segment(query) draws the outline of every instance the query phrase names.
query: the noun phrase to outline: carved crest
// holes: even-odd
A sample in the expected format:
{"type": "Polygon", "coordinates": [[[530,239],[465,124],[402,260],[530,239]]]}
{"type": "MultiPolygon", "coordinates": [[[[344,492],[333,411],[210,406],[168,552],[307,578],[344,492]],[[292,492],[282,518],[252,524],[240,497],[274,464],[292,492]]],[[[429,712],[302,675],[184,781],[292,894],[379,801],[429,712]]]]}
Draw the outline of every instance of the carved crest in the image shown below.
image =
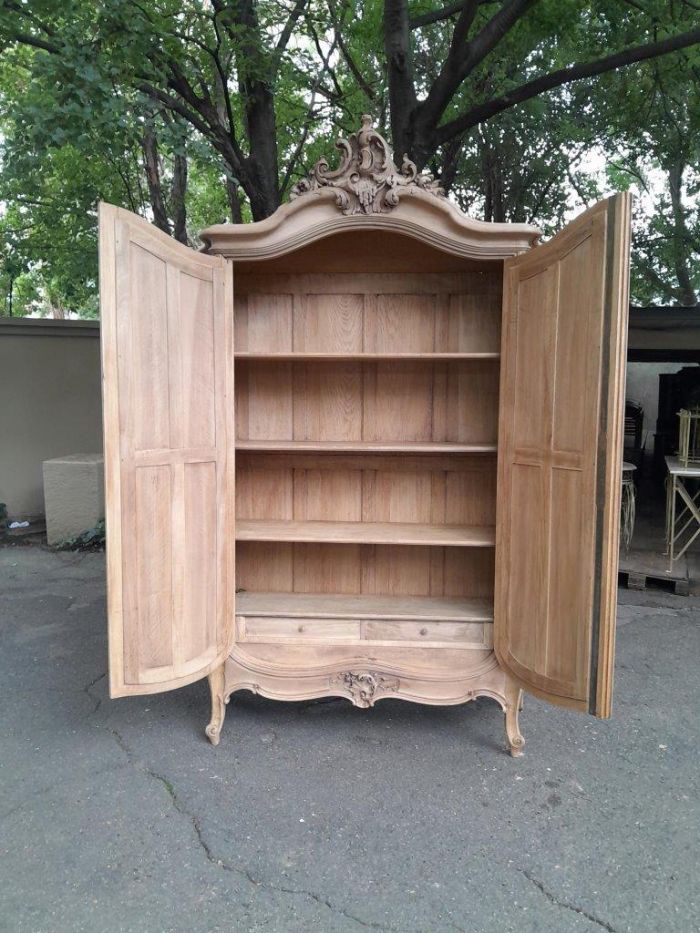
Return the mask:
{"type": "Polygon", "coordinates": [[[348,671],[332,676],[329,681],[329,686],[339,686],[346,690],[350,695],[354,704],[359,707],[366,708],[373,706],[376,692],[396,692],[399,687],[399,678],[391,678],[374,671],[348,671]]]}
{"type": "Polygon", "coordinates": [[[347,139],[341,137],[335,142],[342,155],[340,164],[336,170],[331,170],[326,159],[319,159],[310,175],[296,184],[291,191],[290,200],[321,188],[329,187],[335,190],[337,204],[345,215],[386,213],[397,206],[402,192],[409,193],[411,189],[420,189],[444,198],[444,191],[430,173],[418,171],[415,164],[404,155],[401,168],[397,168],[393,160],[393,154],[386,140],[373,128],[370,115],[362,115],[362,128],[347,139]]]}

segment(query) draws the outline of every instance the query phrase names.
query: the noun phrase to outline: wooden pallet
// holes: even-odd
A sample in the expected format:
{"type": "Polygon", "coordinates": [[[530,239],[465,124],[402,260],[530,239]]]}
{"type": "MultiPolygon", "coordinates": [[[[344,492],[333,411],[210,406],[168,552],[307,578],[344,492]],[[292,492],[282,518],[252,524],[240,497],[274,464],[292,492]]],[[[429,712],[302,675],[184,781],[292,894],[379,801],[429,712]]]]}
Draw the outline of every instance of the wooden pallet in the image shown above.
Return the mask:
{"type": "Polygon", "coordinates": [[[652,551],[632,550],[628,552],[621,551],[619,567],[619,582],[626,585],[628,589],[643,590],[650,586],[663,588],[677,595],[689,596],[689,577],[687,560],[685,554],[676,562],[672,573],[668,568],[669,563],[668,556],[652,551]]]}

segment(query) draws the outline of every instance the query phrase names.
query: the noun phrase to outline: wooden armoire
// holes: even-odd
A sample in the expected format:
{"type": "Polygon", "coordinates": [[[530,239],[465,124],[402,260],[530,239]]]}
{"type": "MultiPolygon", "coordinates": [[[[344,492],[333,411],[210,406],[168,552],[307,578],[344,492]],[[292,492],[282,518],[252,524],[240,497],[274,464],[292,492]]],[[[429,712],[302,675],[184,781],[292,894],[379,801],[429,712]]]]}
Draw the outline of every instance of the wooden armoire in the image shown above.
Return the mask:
{"type": "Polygon", "coordinates": [[[535,227],[473,221],[447,200],[432,179],[407,160],[397,169],[386,142],[364,117],[360,131],[337,144],[342,156],[336,170],[322,160],[275,214],[260,223],[212,226],[203,232],[204,252],[189,250],[122,208],[100,206],[100,267],[106,487],[110,696],[164,692],[208,676],[213,707],[206,735],[217,745],[229,695],[244,689],[281,701],[339,695],[364,708],[385,697],[439,705],[489,696],[502,706],[511,754],[523,752],[518,717],[523,692],[604,718],[611,714],[625,361],[630,202],[625,194],[597,204],[542,246],[535,227]]]}

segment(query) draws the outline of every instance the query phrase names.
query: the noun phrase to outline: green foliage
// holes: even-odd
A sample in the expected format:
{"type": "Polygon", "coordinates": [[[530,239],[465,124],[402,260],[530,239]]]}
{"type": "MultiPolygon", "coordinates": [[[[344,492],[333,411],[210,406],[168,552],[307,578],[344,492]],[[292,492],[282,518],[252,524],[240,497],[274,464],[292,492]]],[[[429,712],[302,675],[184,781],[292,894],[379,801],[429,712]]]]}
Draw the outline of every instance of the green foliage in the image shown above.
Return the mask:
{"type": "Polygon", "coordinates": [[[66,540],[55,546],[55,550],[66,551],[87,551],[104,550],[106,542],[106,533],[105,520],[101,519],[93,528],[87,530],[76,536],[66,540]]]}
{"type": "MultiPolygon", "coordinates": [[[[197,246],[197,232],[211,223],[262,216],[272,203],[252,204],[265,179],[264,160],[272,159],[275,202],[320,156],[330,156],[336,131],[353,132],[362,112],[370,112],[388,136],[392,115],[383,31],[384,0],[256,0],[250,4],[195,0],[32,0],[31,4],[0,0],[0,313],[97,315],[97,203],[104,199],[153,219],[161,228],[197,246]],[[149,175],[146,140],[148,128],[154,136],[149,175]],[[186,219],[185,230],[177,234],[177,217],[186,219]],[[265,97],[272,96],[272,113],[265,111],[265,97]]],[[[631,187],[640,196],[636,199],[633,287],[636,302],[689,302],[700,290],[699,55],[696,46],[670,56],[550,90],[431,146],[426,166],[445,181],[456,201],[472,214],[494,220],[535,222],[550,234],[579,209],[615,189],[631,187]]],[[[467,72],[441,114],[438,132],[472,108],[500,98],[541,75],[692,28],[697,17],[690,5],[648,0],[643,4],[607,0],[591,5],[572,0],[539,0],[506,31],[495,49],[467,72]]],[[[456,19],[454,15],[411,30],[410,61],[419,104],[434,93],[450,53],[456,19]]],[[[468,38],[473,39],[501,7],[499,3],[479,3],[468,38]]],[[[441,9],[439,0],[410,0],[412,20],[441,9]]]]}
{"type": "Polygon", "coordinates": [[[692,305],[700,302],[700,55],[697,49],[691,49],[676,59],[660,60],[638,75],[635,82],[625,79],[626,108],[615,107],[610,101],[601,101],[600,118],[607,120],[610,129],[606,147],[610,160],[607,166],[608,184],[613,188],[631,188],[635,194],[635,234],[632,273],[632,293],[641,305],[654,303],[692,305]]]}
{"type": "Polygon", "coordinates": [[[42,55],[21,46],[4,57],[0,73],[0,203],[7,205],[0,218],[1,245],[0,272],[5,288],[5,313],[9,313],[10,289],[14,314],[33,312],[61,315],[67,308],[89,318],[97,315],[97,267],[96,206],[100,198],[126,203],[124,179],[135,178],[139,169],[129,165],[130,155],[128,138],[120,119],[115,120],[107,134],[103,117],[93,122],[99,104],[92,105],[84,88],[67,91],[42,55]]]}

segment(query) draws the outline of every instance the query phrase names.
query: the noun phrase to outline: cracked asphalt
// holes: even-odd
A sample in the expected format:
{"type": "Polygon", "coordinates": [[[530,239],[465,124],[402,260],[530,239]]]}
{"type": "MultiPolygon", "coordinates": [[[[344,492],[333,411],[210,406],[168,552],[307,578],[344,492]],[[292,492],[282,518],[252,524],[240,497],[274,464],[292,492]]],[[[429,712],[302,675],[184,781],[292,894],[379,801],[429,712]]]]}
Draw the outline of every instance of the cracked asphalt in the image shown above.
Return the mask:
{"type": "Polygon", "coordinates": [[[166,695],[110,701],[107,695],[104,563],[102,554],[53,553],[37,547],[0,548],[0,930],[21,933],[259,931],[351,933],[370,930],[385,933],[623,931],[696,931],[700,928],[698,766],[700,599],[621,590],[614,718],[604,723],[526,698],[521,724],[527,742],[525,757],[515,761],[505,753],[502,713],[486,699],[456,708],[421,707],[390,699],[365,712],[339,701],[284,705],[239,693],[231,702],[219,748],[211,747],[202,733],[210,711],[204,682],[166,695]]]}

